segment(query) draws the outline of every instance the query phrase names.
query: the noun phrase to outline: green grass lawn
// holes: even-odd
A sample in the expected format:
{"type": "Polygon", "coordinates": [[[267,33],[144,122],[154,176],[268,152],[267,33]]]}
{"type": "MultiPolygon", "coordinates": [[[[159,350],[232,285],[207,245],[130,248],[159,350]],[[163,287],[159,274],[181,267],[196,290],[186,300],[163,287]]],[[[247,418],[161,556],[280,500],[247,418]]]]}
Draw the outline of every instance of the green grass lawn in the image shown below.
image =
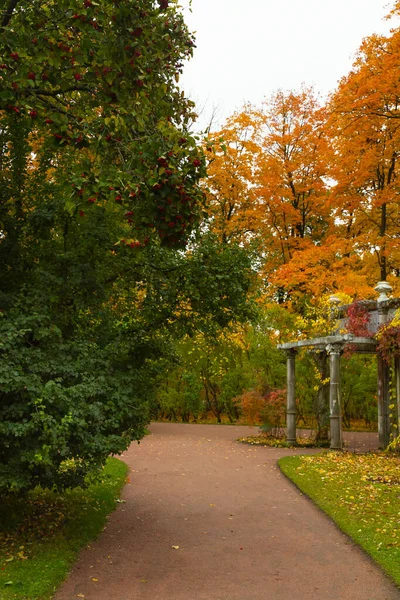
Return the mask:
{"type": "Polygon", "coordinates": [[[79,550],[100,534],[106,522],[106,516],[115,508],[117,499],[126,480],[127,466],[119,460],[113,458],[108,461],[97,482],[84,489],[68,490],[61,494],[46,490],[36,490],[24,498],[0,501],[0,600],[49,600],[65,577],[79,550]]]}
{"type": "Polygon", "coordinates": [[[400,458],[382,453],[358,455],[349,453],[331,453],[310,456],[293,456],[281,458],[278,463],[283,473],[296,484],[298,488],[313,500],[315,504],[334,520],[341,530],[345,532],[371,556],[400,587],[400,458]]]}

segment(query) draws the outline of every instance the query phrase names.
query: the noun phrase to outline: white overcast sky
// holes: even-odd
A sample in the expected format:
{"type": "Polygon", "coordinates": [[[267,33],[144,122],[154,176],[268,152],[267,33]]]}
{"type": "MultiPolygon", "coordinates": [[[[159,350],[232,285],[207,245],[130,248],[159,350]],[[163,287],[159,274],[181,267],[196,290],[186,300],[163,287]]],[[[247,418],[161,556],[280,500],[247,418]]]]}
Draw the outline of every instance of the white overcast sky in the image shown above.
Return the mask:
{"type": "Polygon", "coordinates": [[[197,127],[205,128],[215,107],[218,118],[214,128],[222,125],[225,119],[246,102],[257,104],[264,98],[278,89],[297,90],[302,84],[311,85],[324,96],[335,88],[338,80],[349,72],[354,56],[363,38],[374,33],[388,33],[392,25],[383,19],[388,11],[388,0],[192,0],[192,12],[188,10],[189,0],[180,0],[180,5],[184,8],[185,20],[191,31],[196,32],[196,47],[193,60],[186,64],[180,84],[188,96],[194,100],[201,115],[197,127]]]}

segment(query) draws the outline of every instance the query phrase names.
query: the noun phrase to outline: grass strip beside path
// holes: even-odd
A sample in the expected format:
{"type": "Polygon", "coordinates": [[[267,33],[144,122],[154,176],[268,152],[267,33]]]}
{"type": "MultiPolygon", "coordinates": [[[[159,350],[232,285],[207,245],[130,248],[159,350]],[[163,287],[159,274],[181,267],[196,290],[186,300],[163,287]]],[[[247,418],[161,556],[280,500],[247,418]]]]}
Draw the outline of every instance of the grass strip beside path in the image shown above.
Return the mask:
{"type": "Polygon", "coordinates": [[[117,499],[126,480],[128,467],[122,462],[112,457],[107,463],[98,480],[85,489],[66,490],[62,495],[48,490],[36,490],[23,498],[15,498],[0,502],[0,600],[50,600],[57,588],[66,576],[80,549],[97,537],[104,527],[107,515],[115,508],[117,499]]]}
{"type": "Polygon", "coordinates": [[[341,530],[347,534],[371,556],[400,587],[400,458],[381,453],[358,455],[350,453],[339,453],[331,452],[319,455],[307,456],[293,456],[281,458],[278,463],[281,470],[285,475],[338,525],[341,530]]]}

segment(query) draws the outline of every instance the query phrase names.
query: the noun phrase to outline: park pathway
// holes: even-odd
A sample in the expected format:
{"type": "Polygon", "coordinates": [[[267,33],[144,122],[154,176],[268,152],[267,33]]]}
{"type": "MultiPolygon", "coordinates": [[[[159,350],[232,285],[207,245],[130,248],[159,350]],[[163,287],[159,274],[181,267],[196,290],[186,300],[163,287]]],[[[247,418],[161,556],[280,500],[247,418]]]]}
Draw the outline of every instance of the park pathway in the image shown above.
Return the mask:
{"type": "Polygon", "coordinates": [[[102,536],[81,554],[80,559],[54,600],[190,600],[400,600],[400,593],[372,562],[317,509],[288,482],[276,466],[277,458],[300,451],[247,446],[236,442],[236,437],[258,432],[245,427],[201,425],[157,424],[151,426],[152,435],[145,438],[140,445],[133,444],[123,457],[131,468],[130,483],[124,488],[123,501],[110,518],[102,536]]]}

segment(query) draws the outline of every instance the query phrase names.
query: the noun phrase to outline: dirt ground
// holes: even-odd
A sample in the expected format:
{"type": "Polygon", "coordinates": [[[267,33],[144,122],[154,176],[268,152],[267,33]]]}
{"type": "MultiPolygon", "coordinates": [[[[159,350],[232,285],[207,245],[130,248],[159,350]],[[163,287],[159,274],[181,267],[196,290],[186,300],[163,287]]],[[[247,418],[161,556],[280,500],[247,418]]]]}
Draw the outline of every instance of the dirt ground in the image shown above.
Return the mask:
{"type": "MultiPolygon", "coordinates": [[[[254,447],[237,443],[238,437],[257,433],[257,428],[246,427],[155,423],[151,427],[151,434],[138,445],[134,443],[123,457],[131,469],[130,482],[125,488],[123,498],[99,539],[82,552],[80,559],[54,600],[183,600],[400,600],[400,592],[358,547],[354,546],[347,537],[280,473],[275,461],[281,456],[314,451],[254,447]]],[[[354,447],[376,447],[376,436],[367,434],[347,434],[354,447]]]]}

